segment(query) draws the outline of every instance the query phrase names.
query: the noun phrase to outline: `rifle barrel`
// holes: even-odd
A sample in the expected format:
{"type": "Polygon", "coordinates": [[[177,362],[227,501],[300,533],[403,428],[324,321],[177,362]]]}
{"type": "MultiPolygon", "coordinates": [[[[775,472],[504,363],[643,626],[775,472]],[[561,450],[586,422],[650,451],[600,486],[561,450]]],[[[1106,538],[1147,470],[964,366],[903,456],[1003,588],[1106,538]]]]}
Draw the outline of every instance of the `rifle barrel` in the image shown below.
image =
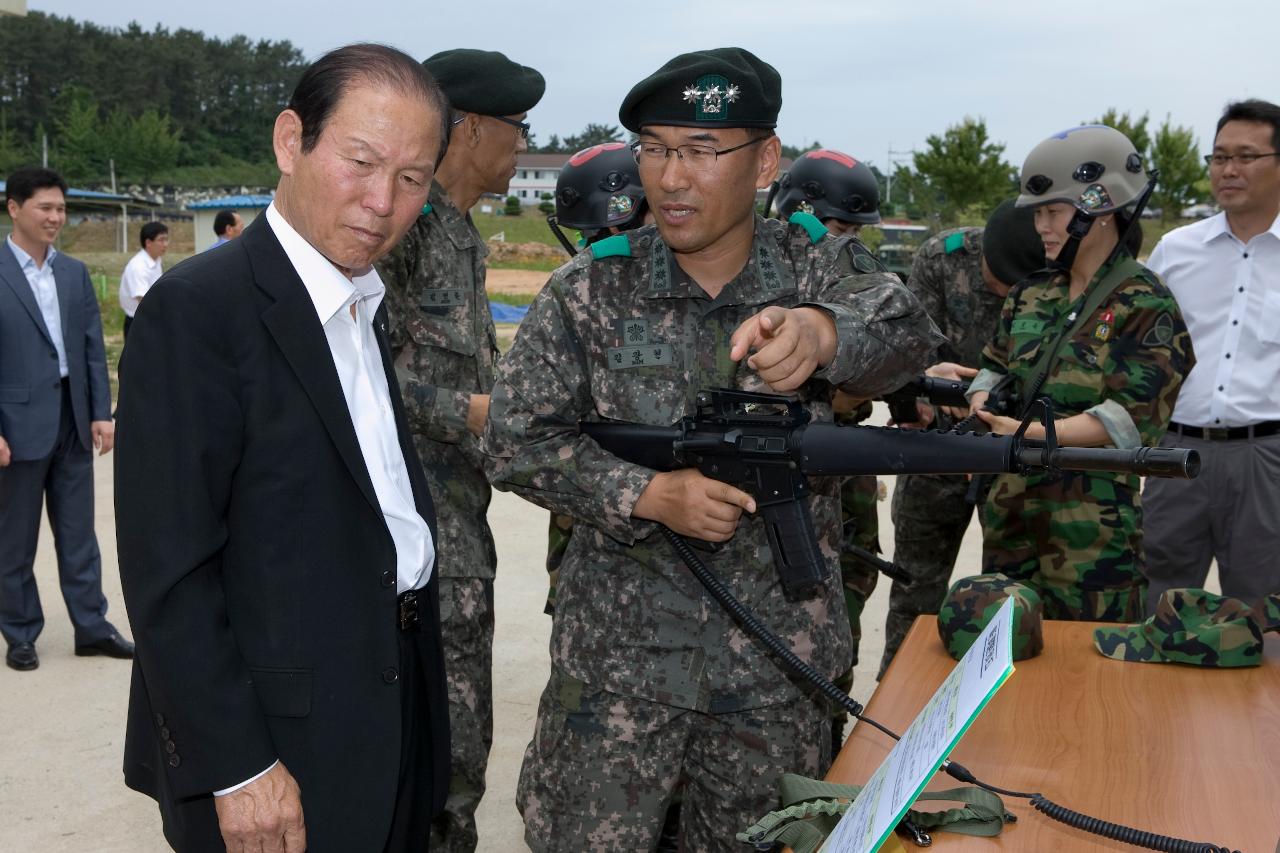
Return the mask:
{"type": "MultiPolygon", "coordinates": [[[[1124,471],[1140,475],[1182,479],[1193,479],[1199,474],[1200,458],[1197,451],[1188,449],[1145,447],[1131,449],[1060,447],[1053,452],[1049,467],[1065,470],[1124,471]]],[[[1018,459],[1021,464],[1033,467],[1044,467],[1044,446],[1039,444],[1025,444],[1018,452],[1018,459]]]]}

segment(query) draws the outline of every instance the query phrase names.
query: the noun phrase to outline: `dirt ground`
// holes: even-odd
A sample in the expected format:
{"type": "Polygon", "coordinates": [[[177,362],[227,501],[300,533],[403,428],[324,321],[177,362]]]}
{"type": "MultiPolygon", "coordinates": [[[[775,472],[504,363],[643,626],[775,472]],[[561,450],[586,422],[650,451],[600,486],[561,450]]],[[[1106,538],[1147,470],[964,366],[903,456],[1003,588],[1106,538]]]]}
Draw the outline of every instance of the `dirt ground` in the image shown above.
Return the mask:
{"type": "Polygon", "coordinates": [[[510,269],[489,269],[486,274],[486,289],[491,293],[501,293],[515,295],[533,295],[539,292],[550,276],[550,272],[528,270],[510,269]]]}

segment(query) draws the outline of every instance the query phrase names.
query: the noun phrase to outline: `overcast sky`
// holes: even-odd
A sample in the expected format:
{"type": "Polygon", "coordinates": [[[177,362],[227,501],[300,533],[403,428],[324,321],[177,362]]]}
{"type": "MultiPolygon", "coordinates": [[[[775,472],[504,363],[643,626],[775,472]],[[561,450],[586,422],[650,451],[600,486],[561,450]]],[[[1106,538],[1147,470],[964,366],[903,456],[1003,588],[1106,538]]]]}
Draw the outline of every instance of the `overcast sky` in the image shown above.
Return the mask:
{"type": "Polygon", "coordinates": [[[29,8],[118,28],[134,20],[144,27],[189,28],[222,38],[240,33],[255,39],[289,40],[310,59],[351,40],[390,43],[419,58],[453,46],[497,49],[545,74],[548,94],[530,115],[537,141],[576,133],[589,122],[617,124],[617,106],[630,87],[679,52],[730,45],[746,47],[780,70],[784,100],[778,131],[784,142],[801,146],[815,139],[884,168],[889,151],[923,147],[925,138],[970,115],[985,118],[991,137],[1006,145],[1006,158],[1017,165],[1036,142],[1062,129],[1098,117],[1108,106],[1192,126],[1205,152],[1211,147],[1214,124],[1226,101],[1254,96],[1280,102],[1280,67],[1275,40],[1280,30],[1280,2],[1114,0],[937,2],[933,0],[794,0],[790,2],[631,0],[624,2],[435,2],[215,0],[28,0],[29,8]]]}

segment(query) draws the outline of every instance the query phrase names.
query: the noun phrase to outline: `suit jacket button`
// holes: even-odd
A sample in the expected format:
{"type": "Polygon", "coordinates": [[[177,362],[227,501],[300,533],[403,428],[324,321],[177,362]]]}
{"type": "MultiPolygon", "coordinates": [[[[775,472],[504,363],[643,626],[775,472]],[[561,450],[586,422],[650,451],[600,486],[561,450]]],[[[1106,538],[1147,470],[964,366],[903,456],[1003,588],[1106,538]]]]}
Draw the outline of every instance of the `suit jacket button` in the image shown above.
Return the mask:
{"type": "Polygon", "coordinates": [[[181,761],[180,757],[176,754],[171,754],[168,759],[168,763],[170,767],[175,768],[179,767],[181,761]]]}
{"type": "Polygon", "coordinates": [[[170,730],[166,727],[162,726],[160,729],[160,735],[161,739],[166,741],[170,739],[170,730]]]}
{"type": "Polygon", "coordinates": [[[382,673],[382,678],[385,683],[390,684],[395,684],[398,680],[398,674],[396,668],[385,668],[382,673]]]}
{"type": "Polygon", "coordinates": [[[396,575],[394,571],[387,570],[382,573],[381,578],[381,586],[385,588],[389,588],[395,585],[396,581],[396,575]]]}
{"type": "Polygon", "coordinates": [[[54,382],[51,387],[56,390],[61,388],[61,382],[54,382]]]}
{"type": "Polygon", "coordinates": [[[157,726],[162,727],[165,725],[165,719],[163,715],[157,712],[154,717],[157,726]]]}
{"type": "Polygon", "coordinates": [[[176,743],[172,740],[168,740],[165,744],[165,750],[168,754],[173,755],[176,753],[176,743]]]}

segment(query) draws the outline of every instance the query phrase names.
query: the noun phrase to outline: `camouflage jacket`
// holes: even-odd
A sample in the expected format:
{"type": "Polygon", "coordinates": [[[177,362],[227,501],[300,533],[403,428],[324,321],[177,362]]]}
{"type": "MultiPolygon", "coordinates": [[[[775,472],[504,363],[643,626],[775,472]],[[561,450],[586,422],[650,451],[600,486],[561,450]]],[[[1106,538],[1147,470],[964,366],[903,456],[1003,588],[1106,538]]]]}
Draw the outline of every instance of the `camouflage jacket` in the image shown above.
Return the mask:
{"type": "MultiPolygon", "coordinates": [[[[920,368],[939,337],[915,298],[891,275],[876,271],[876,262],[859,242],[757,217],[751,259],[714,300],[684,274],[652,225],[600,242],[558,270],[534,302],[500,368],[483,444],[494,484],[577,520],[559,576],[551,651],[553,663],[576,678],[616,693],[718,714],[794,700],[798,692],[774,661],[737,628],[676,557],[653,523],[631,517],[633,506],[656,472],[620,460],[575,431],[578,420],[612,420],[665,426],[694,411],[697,391],[714,387],[768,390],[746,364],[729,360],[729,338],[738,325],[768,305],[817,305],[834,316],[840,340],[837,356],[797,392],[818,420],[830,420],[834,381],[863,398],[894,389],[920,368]]],[[[816,668],[833,677],[850,666],[850,633],[837,569],[841,533],[836,479],[813,482],[812,515],[831,573],[824,590],[800,604],[785,601],[760,519],[744,516],[733,539],[706,560],[738,597],[816,668]]]]}
{"type": "Polygon", "coordinates": [[[1004,299],[987,288],[982,273],[982,227],[964,227],[941,232],[927,240],[916,253],[907,286],[918,298],[948,341],[940,348],[936,359],[977,367],[983,349],[994,335],[1004,299]]]}
{"type": "Polygon", "coordinates": [[[432,183],[428,206],[396,248],[377,265],[386,288],[392,355],[404,399],[408,421],[439,514],[438,569],[442,577],[495,577],[496,555],[486,516],[492,492],[484,475],[477,439],[465,427],[471,393],[488,393],[494,382],[499,351],[485,288],[486,245],[468,217],[459,212],[438,184],[432,183]]]}
{"type": "MultiPolygon", "coordinates": [[[[1165,432],[1181,383],[1195,363],[1190,337],[1174,297],[1154,273],[1145,270],[1123,282],[1064,346],[1037,396],[1047,396],[1054,402],[1056,416],[1067,417],[1087,412],[1100,418],[1116,446],[1156,445],[1165,432]]],[[[1028,382],[1041,347],[1053,345],[1061,329],[1070,325],[1070,316],[1082,308],[1089,289],[1073,300],[1069,298],[1069,280],[1065,274],[1045,271],[1014,287],[1004,305],[996,335],[983,353],[981,368],[999,374],[1013,374],[1023,384],[1028,382]]],[[[1137,487],[1137,475],[1097,472],[1090,476],[1111,477],[1137,487]]],[[[1110,268],[1102,267],[1089,286],[1099,283],[1110,268]]],[[[1046,475],[1033,475],[1028,482],[1029,486],[1046,475]]]]}

